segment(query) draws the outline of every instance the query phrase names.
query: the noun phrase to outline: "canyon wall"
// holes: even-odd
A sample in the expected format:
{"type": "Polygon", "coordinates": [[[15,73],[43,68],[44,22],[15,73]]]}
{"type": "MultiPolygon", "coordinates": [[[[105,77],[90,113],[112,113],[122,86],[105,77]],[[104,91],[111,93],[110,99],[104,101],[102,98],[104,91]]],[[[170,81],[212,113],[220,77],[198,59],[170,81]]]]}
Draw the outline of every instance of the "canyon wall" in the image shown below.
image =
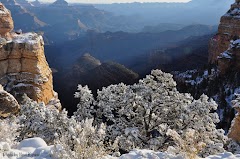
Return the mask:
{"type": "MultiPolygon", "coordinates": [[[[227,73],[235,72],[239,72],[240,68],[240,0],[235,0],[235,3],[231,5],[231,7],[229,11],[224,15],[221,18],[218,30],[218,33],[212,38],[211,39],[209,45],[209,63],[212,64],[216,64],[219,70],[221,76],[226,76],[229,74],[227,73]]],[[[231,128],[230,128],[228,136],[234,140],[240,142],[240,113],[239,104],[240,98],[238,97],[237,99],[233,101],[233,108],[235,108],[238,113],[236,114],[235,118],[232,122],[231,128]]]]}

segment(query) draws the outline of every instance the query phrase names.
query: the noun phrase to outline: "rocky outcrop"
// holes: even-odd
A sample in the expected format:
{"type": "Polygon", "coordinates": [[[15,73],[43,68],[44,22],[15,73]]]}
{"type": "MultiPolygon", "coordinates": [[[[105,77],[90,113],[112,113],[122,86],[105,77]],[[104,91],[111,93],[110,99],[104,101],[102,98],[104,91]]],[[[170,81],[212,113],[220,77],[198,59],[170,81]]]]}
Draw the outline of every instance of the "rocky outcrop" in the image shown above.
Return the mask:
{"type": "Polygon", "coordinates": [[[220,74],[224,75],[226,73],[230,71],[236,71],[240,69],[240,62],[239,64],[240,58],[240,39],[238,39],[234,41],[232,40],[230,44],[228,49],[220,54],[217,58],[218,69],[220,70],[220,74]]]}
{"type": "Polygon", "coordinates": [[[49,67],[44,54],[44,43],[42,37],[34,33],[27,33],[19,35],[16,34],[12,35],[12,41],[6,42],[0,49],[0,84],[6,87],[6,90],[18,98],[21,94],[25,93],[31,98],[38,102],[42,101],[47,104],[54,96],[52,81],[52,73],[49,67]]]}
{"type": "Polygon", "coordinates": [[[231,128],[230,128],[229,132],[228,137],[233,139],[234,140],[238,142],[240,142],[240,104],[239,106],[240,97],[239,97],[231,103],[233,103],[233,106],[238,113],[236,115],[233,121],[232,122],[231,128]]]}
{"type": "Polygon", "coordinates": [[[8,92],[4,91],[2,86],[0,84],[0,117],[7,117],[12,114],[14,114],[18,112],[20,108],[20,106],[15,98],[10,94],[8,92]]]}
{"type": "Polygon", "coordinates": [[[10,11],[5,8],[1,2],[0,5],[0,18],[1,16],[0,21],[0,36],[2,37],[9,38],[10,35],[9,34],[10,31],[12,31],[14,26],[13,27],[13,22],[10,11]]]}
{"type": "Polygon", "coordinates": [[[209,63],[217,63],[218,57],[219,55],[228,49],[229,45],[231,40],[235,40],[239,38],[240,34],[240,4],[239,0],[236,0],[234,4],[232,4],[230,9],[226,14],[221,17],[220,24],[218,29],[218,33],[210,40],[209,47],[209,63]]]}
{"type": "MultiPolygon", "coordinates": [[[[23,94],[27,94],[30,98],[38,102],[43,102],[47,104],[55,99],[56,95],[54,94],[52,80],[52,72],[46,60],[44,52],[44,42],[42,36],[35,33],[27,33],[23,34],[9,33],[11,39],[5,39],[3,36],[0,40],[1,43],[0,48],[0,84],[2,84],[8,92],[12,94],[20,102],[23,94]]],[[[0,20],[5,17],[0,15],[0,20]]]]}

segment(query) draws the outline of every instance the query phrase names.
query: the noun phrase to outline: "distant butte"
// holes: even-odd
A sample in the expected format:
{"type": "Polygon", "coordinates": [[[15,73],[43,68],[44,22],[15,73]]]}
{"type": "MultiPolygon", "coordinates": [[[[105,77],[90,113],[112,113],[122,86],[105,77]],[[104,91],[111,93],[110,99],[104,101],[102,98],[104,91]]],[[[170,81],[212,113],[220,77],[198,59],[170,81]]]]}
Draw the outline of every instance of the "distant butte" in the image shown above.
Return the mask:
{"type": "Polygon", "coordinates": [[[55,2],[50,5],[58,7],[63,7],[68,6],[68,2],[67,2],[64,0],[56,0],[55,2]]]}

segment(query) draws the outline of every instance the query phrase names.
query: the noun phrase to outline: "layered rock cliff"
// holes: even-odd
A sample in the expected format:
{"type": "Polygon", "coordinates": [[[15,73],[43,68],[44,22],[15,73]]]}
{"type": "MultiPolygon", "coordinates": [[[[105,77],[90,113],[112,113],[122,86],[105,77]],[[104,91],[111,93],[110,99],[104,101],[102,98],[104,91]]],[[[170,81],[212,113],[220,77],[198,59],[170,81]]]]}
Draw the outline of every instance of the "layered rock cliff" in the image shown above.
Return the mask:
{"type": "Polygon", "coordinates": [[[210,40],[209,49],[209,62],[212,63],[217,63],[218,59],[217,57],[222,53],[228,49],[231,40],[235,40],[239,38],[240,34],[240,1],[238,0],[236,0],[234,4],[232,4],[230,9],[226,14],[221,17],[220,24],[218,29],[218,33],[210,40]]]}
{"type": "Polygon", "coordinates": [[[43,102],[47,104],[55,105],[56,107],[60,107],[59,99],[57,101],[57,94],[53,91],[52,72],[46,60],[44,53],[44,42],[42,36],[35,33],[27,33],[23,34],[10,32],[13,28],[13,22],[11,18],[10,12],[0,3],[1,8],[3,8],[0,13],[0,22],[2,21],[7,22],[3,25],[6,29],[5,32],[1,32],[0,43],[0,84],[4,86],[6,90],[14,96],[20,102],[23,94],[27,94],[29,97],[38,102],[43,102]],[[6,15],[8,17],[6,20],[6,15]],[[4,35],[8,35],[7,37],[4,35]]]}

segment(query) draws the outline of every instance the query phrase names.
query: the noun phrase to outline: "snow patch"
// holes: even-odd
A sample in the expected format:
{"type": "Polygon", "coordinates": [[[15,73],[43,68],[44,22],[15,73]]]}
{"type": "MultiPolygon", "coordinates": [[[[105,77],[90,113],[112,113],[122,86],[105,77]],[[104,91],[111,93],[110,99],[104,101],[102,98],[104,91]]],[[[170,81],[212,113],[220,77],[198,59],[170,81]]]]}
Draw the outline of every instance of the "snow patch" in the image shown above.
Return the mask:
{"type": "Polygon", "coordinates": [[[12,42],[17,43],[26,43],[32,45],[38,43],[40,41],[44,42],[43,41],[43,40],[42,36],[37,34],[38,33],[34,33],[30,32],[31,33],[18,34],[14,34],[13,37],[12,42]]]}
{"type": "Polygon", "coordinates": [[[227,51],[226,51],[222,53],[216,58],[221,59],[223,58],[228,59],[232,59],[232,53],[231,53],[227,51]]]}
{"type": "Polygon", "coordinates": [[[38,137],[34,138],[32,138],[23,140],[17,147],[16,149],[11,149],[9,144],[5,142],[0,142],[0,158],[3,159],[52,159],[51,154],[52,149],[53,151],[54,146],[47,146],[47,145],[44,140],[38,137]]]}
{"type": "Polygon", "coordinates": [[[0,15],[5,15],[10,14],[8,9],[7,9],[4,7],[0,9],[0,15]]]}

